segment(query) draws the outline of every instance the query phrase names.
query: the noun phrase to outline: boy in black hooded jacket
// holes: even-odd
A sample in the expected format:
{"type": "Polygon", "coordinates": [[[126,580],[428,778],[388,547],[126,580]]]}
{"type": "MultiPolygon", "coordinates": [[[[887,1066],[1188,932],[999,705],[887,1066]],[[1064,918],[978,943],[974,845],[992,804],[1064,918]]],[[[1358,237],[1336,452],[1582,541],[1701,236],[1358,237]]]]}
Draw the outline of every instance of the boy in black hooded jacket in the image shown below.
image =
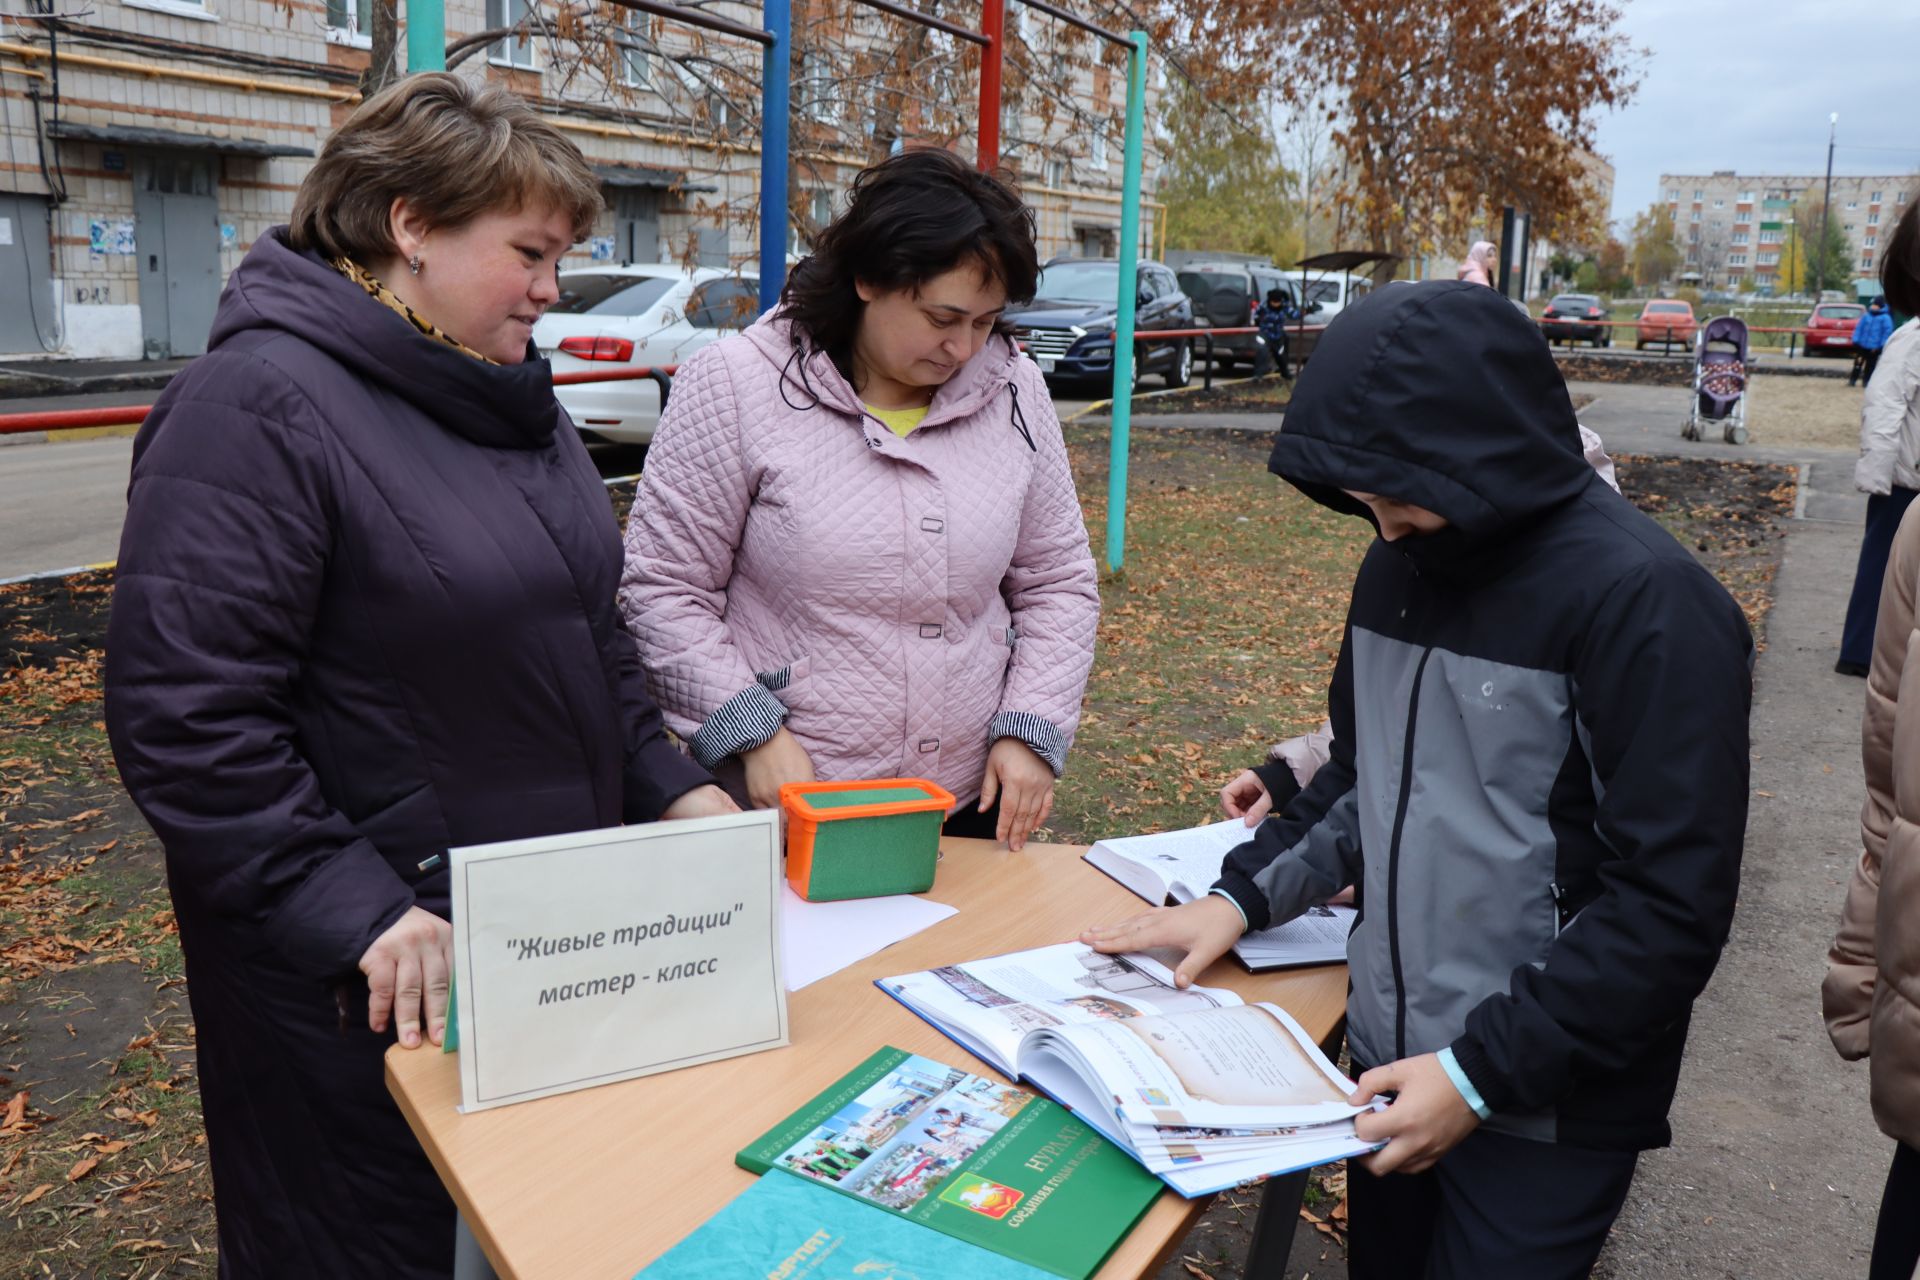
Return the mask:
{"type": "Polygon", "coordinates": [[[1667,1121],[1693,1001],[1709,978],[1730,929],[1746,820],[1751,637],[1738,606],[1672,537],[1602,482],[1585,462],[1565,385],[1541,336],[1504,298],[1478,285],[1438,281],[1383,290],[1338,318],[1300,378],[1269,467],[1319,503],[1371,520],[1379,534],[1359,570],[1328,701],[1335,737],[1331,761],[1292,804],[1230,855],[1212,895],[1085,934],[1101,951],[1185,947],[1178,979],[1188,983],[1246,930],[1268,927],[1355,884],[1361,913],[1349,943],[1348,1039],[1362,1097],[1395,1094],[1391,1106],[1356,1123],[1386,1146],[1362,1162],[1376,1176],[1350,1179],[1351,1273],[1356,1277],[1573,1277],[1587,1274],[1624,1199],[1639,1151],[1671,1141],[1667,1121]]]}

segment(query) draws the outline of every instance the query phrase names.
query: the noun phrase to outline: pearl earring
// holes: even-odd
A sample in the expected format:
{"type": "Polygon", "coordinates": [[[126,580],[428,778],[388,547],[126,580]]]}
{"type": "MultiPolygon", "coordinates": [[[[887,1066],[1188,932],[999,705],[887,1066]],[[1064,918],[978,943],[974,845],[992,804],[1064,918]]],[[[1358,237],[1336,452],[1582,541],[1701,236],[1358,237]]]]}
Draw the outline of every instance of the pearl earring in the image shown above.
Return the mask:
{"type": "Polygon", "coordinates": [[[419,274],[421,267],[421,257],[417,254],[411,257],[408,264],[410,273],[416,276],[419,274]]]}

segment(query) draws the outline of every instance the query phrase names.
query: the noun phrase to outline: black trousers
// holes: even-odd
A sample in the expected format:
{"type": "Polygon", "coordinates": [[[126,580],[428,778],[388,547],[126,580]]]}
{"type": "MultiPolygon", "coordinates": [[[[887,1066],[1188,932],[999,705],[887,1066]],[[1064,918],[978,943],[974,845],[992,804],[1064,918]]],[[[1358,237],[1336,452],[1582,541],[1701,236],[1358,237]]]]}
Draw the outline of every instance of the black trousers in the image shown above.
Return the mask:
{"type": "Polygon", "coordinates": [[[949,837],[991,839],[995,837],[1000,811],[1000,805],[998,800],[984,813],[977,811],[977,800],[966,803],[959,808],[943,823],[942,834],[949,837]]]}
{"type": "Polygon", "coordinates": [[[1856,575],[1845,617],[1839,660],[1864,667],[1870,666],[1881,591],[1895,535],[1908,506],[1920,491],[1895,486],[1889,495],[1868,495],[1864,536],[1858,558],[1856,575]]]}
{"type": "Polygon", "coordinates": [[[1348,1176],[1349,1274],[1354,1280],[1571,1280],[1588,1275],[1625,1198],[1637,1161],[1637,1153],[1593,1150],[1519,1138],[1478,1129],[1425,1173],[1376,1176],[1352,1162],[1348,1176]]]}
{"type": "Polygon", "coordinates": [[[1862,385],[1869,384],[1881,354],[1881,349],[1866,349],[1856,347],[1854,362],[1849,378],[1849,386],[1853,386],[1857,382],[1862,385]]]}
{"type": "Polygon", "coordinates": [[[1896,1147],[1880,1207],[1868,1278],[1872,1280],[1910,1280],[1920,1262],[1920,1150],[1900,1142],[1896,1147]]]}

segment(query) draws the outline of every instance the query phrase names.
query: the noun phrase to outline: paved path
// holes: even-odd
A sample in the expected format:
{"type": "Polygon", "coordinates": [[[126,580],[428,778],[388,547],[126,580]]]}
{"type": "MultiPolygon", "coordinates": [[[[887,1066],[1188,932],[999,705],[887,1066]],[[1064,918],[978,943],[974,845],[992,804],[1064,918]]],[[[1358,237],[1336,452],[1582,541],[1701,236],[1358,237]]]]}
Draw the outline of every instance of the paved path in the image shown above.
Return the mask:
{"type": "Polygon", "coordinates": [[[131,455],[131,437],[30,444],[0,450],[0,580],[53,569],[93,564],[114,559],[125,514],[125,491],[131,455]]]}

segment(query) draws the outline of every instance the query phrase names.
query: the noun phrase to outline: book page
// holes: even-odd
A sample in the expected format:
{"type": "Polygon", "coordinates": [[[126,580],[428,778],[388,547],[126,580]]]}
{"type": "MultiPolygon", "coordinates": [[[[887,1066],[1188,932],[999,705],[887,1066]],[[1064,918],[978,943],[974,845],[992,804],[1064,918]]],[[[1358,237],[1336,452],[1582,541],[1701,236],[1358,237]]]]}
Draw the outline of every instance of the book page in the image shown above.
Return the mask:
{"type": "Polygon", "coordinates": [[[1101,841],[1094,848],[1150,869],[1175,897],[1183,900],[1203,895],[1219,878],[1222,864],[1229,851],[1251,840],[1255,831],[1238,818],[1198,827],[1101,841]]]}
{"type": "Polygon", "coordinates": [[[1165,1126],[1256,1127],[1324,1123],[1359,1113],[1346,1099],[1353,1086],[1333,1068],[1284,1012],[1269,1004],[1141,1019],[1099,1027],[1075,1026],[1054,1034],[1078,1056],[1111,1097],[1117,1114],[1127,1121],[1165,1126]]]}
{"type": "Polygon", "coordinates": [[[1232,992],[1195,985],[1182,991],[1174,986],[1172,972],[1149,955],[1103,955],[1080,943],[1067,943],[880,980],[881,986],[924,1017],[969,1033],[961,1042],[978,1041],[992,1052],[981,1055],[1004,1073],[1012,1075],[1021,1039],[1030,1032],[1059,1026],[1122,1020],[1147,1015],[1220,1008],[1242,1003],[1232,992]]]}

